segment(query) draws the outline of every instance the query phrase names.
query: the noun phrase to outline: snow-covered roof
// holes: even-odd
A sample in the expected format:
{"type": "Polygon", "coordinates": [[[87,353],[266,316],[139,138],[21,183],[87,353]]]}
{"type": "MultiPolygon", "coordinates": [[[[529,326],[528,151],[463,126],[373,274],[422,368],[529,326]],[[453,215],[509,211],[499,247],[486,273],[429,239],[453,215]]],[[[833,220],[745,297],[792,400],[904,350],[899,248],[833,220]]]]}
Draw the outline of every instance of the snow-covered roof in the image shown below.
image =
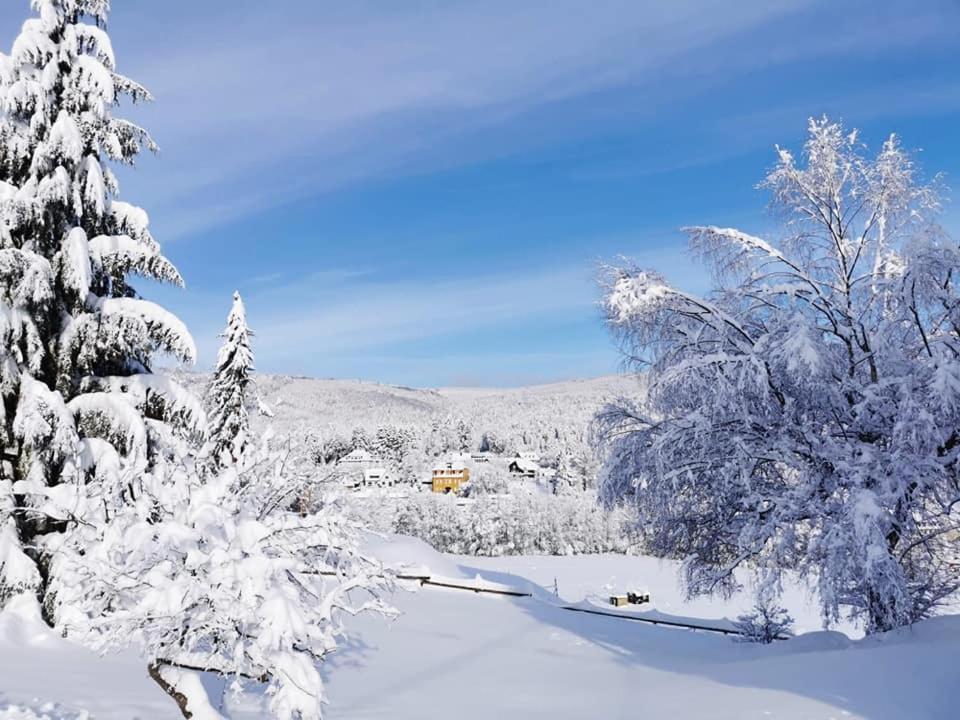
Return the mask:
{"type": "Polygon", "coordinates": [[[512,461],[511,466],[516,466],[521,472],[531,472],[535,473],[539,471],[539,466],[535,461],[523,458],[518,458],[512,461]]]}
{"type": "Polygon", "coordinates": [[[337,463],[352,463],[373,464],[379,462],[379,460],[375,459],[370,453],[365,450],[359,448],[352,451],[340,459],[337,463]]]}
{"type": "Polygon", "coordinates": [[[466,469],[466,464],[462,458],[456,457],[449,460],[441,462],[434,466],[434,470],[462,470],[466,469]]]}

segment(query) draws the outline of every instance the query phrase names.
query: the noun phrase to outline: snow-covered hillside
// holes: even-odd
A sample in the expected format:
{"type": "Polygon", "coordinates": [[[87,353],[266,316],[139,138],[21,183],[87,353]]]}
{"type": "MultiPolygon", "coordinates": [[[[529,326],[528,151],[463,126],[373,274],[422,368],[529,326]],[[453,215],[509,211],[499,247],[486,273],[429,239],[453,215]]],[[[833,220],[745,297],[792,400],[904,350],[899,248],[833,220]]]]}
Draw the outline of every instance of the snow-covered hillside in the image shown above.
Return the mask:
{"type": "MultiPolygon", "coordinates": [[[[770,646],[737,643],[725,636],[667,628],[566,611],[552,594],[554,577],[564,602],[600,601],[606,593],[642,585],[651,592],[655,610],[713,621],[740,612],[748,598],[683,603],[675,587],[675,565],[650,559],[610,556],[586,558],[463,558],[439,555],[417,541],[396,537],[376,547],[384,561],[411,563],[432,574],[475,584],[477,578],[533,592],[535,597],[513,598],[431,587],[399,592],[392,599],[404,613],[393,623],[370,617],[350,623],[351,642],[324,666],[331,701],[326,715],[332,720],[459,718],[470,720],[492,717],[569,719],[594,718],[870,718],[875,720],[956,718],[953,693],[960,684],[960,617],[944,617],[861,641],[836,633],[813,632],[770,646]]],[[[101,659],[54,636],[25,603],[12,604],[0,616],[0,718],[22,720],[41,718],[175,720],[178,709],[147,677],[145,664],[130,654],[101,659]]],[[[796,587],[784,597],[802,632],[818,627],[816,611],[796,587]]],[[[265,719],[255,696],[242,701],[226,699],[221,712],[233,720],[265,719]]],[[[222,701],[219,682],[209,677],[206,683],[215,706],[222,701]]]]}
{"type": "MultiPolygon", "coordinates": [[[[638,390],[637,380],[631,377],[611,376],[515,388],[458,388],[418,389],[359,380],[323,379],[283,375],[259,374],[255,376],[258,396],[274,414],[272,418],[253,412],[255,426],[263,427],[269,424],[282,434],[298,436],[312,429],[352,427],[374,428],[386,424],[423,425],[435,417],[449,415],[468,418],[477,426],[494,425],[504,417],[515,419],[536,418],[561,418],[564,424],[586,428],[596,411],[603,403],[623,394],[635,394],[638,390]]],[[[197,373],[177,373],[177,377],[200,393],[209,376],[197,373]]]]}

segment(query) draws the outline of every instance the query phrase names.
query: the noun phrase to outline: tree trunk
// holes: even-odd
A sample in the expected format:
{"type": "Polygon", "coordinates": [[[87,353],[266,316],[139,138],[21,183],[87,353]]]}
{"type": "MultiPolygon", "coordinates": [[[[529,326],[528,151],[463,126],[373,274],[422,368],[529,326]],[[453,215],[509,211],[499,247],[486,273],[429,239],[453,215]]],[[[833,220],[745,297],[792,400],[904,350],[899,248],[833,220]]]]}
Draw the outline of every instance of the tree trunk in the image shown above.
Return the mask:
{"type": "Polygon", "coordinates": [[[160,669],[163,666],[158,662],[148,664],[148,672],[150,676],[177,704],[184,718],[188,720],[194,716],[188,709],[188,698],[173,685],[163,678],[160,669]]]}
{"type": "Polygon", "coordinates": [[[871,589],[868,593],[868,624],[866,630],[867,634],[875,634],[889,631],[897,626],[895,619],[897,615],[893,600],[883,597],[881,593],[871,589]]]}

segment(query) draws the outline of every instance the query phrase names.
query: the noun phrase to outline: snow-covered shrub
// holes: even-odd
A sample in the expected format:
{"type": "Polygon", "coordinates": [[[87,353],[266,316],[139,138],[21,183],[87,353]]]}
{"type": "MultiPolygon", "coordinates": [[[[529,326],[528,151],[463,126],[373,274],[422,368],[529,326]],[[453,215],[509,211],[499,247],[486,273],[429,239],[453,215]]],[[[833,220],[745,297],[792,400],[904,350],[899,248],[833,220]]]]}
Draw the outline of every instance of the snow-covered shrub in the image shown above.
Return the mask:
{"type": "Polygon", "coordinates": [[[216,476],[200,475],[186,462],[163,463],[131,480],[131,500],[105,512],[82,496],[70,505],[79,522],[58,539],[52,585],[56,622],[69,636],[106,651],[134,644],[154,668],[197,669],[218,673],[232,680],[238,693],[248,681],[267,683],[273,717],[305,720],[320,717],[324,690],[316,664],[337,648],[341,615],[367,611],[392,614],[378,594],[388,583],[380,566],[359,551],[360,530],[333,495],[318,501],[322,511],[304,515],[292,509],[302,485],[284,475],[284,458],[264,448],[255,459],[229,467],[216,476]]]}
{"type": "Polygon", "coordinates": [[[483,432],[478,449],[482,452],[487,452],[499,455],[504,455],[513,450],[508,444],[508,440],[502,435],[493,430],[488,430],[483,432]]]}
{"type": "Polygon", "coordinates": [[[471,475],[470,480],[461,490],[460,496],[474,498],[489,495],[505,494],[509,492],[509,488],[512,478],[507,470],[498,466],[482,466],[474,469],[471,475]]]}
{"type": "Polygon", "coordinates": [[[105,30],[109,0],[32,0],[37,16],[26,20],[8,55],[0,55],[0,439],[6,458],[0,466],[0,597],[15,588],[42,591],[46,576],[42,537],[63,528],[63,518],[51,517],[46,508],[63,483],[88,482],[111,501],[126,494],[126,479],[147,467],[174,442],[203,435],[206,420],[195,398],[170,380],[149,374],[158,351],[188,362],[196,356],[193,340],[181,322],[161,307],[140,297],[130,283],[134,275],[182,286],[179,272],[160,252],[145,211],[118,199],[119,185],[110,163],[133,165],[142,148],[156,148],[145,130],[111,113],[120,100],[150,100],[148,91],[117,72],[111,41],[105,30]]]}
{"type": "Polygon", "coordinates": [[[785,608],[780,607],[772,599],[765,597],[759,597],[750,612],[740,615],[734,624],[738,632],[740,641],[768,644],[790,636],[794,621],[785,608]]]}
{"type": "Polygon", "coordinates": [[[951,532],[960,519],[960,250],[935,223],[940,209],[936,184],[922,185],[910,156],[892,136],[875,157],[868,157],[856,133],[826,119],[811,121],[802,161],[782,149],[765,183],[782,224],[775,243],[731,228],[689,227],[691,246],[716,272],[718,288],[706,299],[674,289],[656,272],[629,267],[612,270],[606,293],[606,314],[631,363],[646,372],[649,390],[644,401],[620,400],[598,415],[598,430],[607,458],[601,493],[610,504],[632,503],[653,553],[685,558],[685,581],[690,594],[733,591],[738,567],[751,567],[771,586],[787,567],[817,582],[826,622],[845,612],[865,620],[868,632],[883,631],[925,617],[960,587],[951,532]]]}
{"type": "Polygon", "coordinates": [[[422,539],[439,551],[467,555],[492,556],[530,554],[568,555],[627,551],[636,545],[636,539],[620,511],[609,512],[597,505],[594,496],[587,494],[556,496],[544,495],[482,496],[465,502],[444,494],[423,493],[402,500],[392,510],[381,515],[380,529],[422,539]]]}

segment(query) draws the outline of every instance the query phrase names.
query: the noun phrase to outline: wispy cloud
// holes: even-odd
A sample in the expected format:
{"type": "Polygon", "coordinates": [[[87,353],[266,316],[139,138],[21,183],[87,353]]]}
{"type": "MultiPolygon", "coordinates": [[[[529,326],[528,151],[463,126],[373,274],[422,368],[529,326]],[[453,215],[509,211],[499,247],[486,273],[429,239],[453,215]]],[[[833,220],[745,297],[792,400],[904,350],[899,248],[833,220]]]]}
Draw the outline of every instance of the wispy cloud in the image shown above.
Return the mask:
{"type": "MultiPolygon", "coordinates": [[[[525,0],[385,2],[168,0],[158,3],[117,2],[110,24],[121,70],[150,87],[158,103],[128,111],[153,132],[163,149],[159,161],[144,159],[142,168],[120,171],[124,197],[148,207],[159,239],[194,238],[283,205],[355,184],[445,169],[600,139],[619,133],[650,139],[637,153],[588,154],[557,170],[585,192],[584,206],[628,184],[603,183],[620,174],[652,186],[651,176],[708,164],[717,166],[753,147],[800,136],[806,115],[836,108],[854,124],[879,115],[957,110],[958,93],[947,68],[917,84],[917,70],[860,84],[860,71],[871,58],[955,46],[960,9],[955,0],[878,3],[873,0],[525,0]],[[772,69],[783,74],[784,91],[754,94],[749,80],[772,69]],[[838,69],[842,83],[810,73],[796,71],[820,63],[838,69]],[[798,73],[807,81],[806,93],[790,84],[798,73]]],[[[587,249],[553,246],[541,236],[528,267],[450,269],[458,253],[436,235],[470,232],[471,242],[489,242],[492,231],[481,217],[474,228],[459,219],[430,228],[433,243],[411,244],[411,254],[440,248],[445,258],[426,257],[418,277],[389,275],[411,264],[392,259],[374,263],[378,241],[345,235],[328,254],[322,233],[281,220],[269,231],[290,234],[290,242],[240,240],[249,257],[224,263],[248,300],[262,366],[280,369],[297,357],[350,358],[391,358],[408,368],[429,355],[397,349],[475,332],[490,339],[521,326],[534,329],[576,315],[593,329],[596,293],[587,249]],[[299,254],[301,266],[270,254],[276,246],[299,254]],[[307,277],[302,269],[332,264],[345,266],[307,277]]],[[[217,277],[198,266],[196,290],[170,302],[188,319],[205,353],[211,352],[229,306],[225,270],[217,277]]],[[[702,272],[669,250],[639,260],[698,290],[702,272]]],[[[27,1],[2,3],[0,20],[9,42],[26,13],[27,1]]],[[[627,224],[663,224],[661,206],[627,213],[621,204],[609,203],[627,224]]],[[[186,245],[166,249],[199,266],[213,258],[186,245]]],[[[385,222],[370,235],[411,235],[420,228],[385,222]]],[[[628,252],[657,240],[626,235],[617,246],[628,252]]],[[[547,236],[564,223],[562,212],[533,231],[547,236]]],[[[553,355],[545,349],[513,358],[519,366],[553,355]]],[[[522,172],[516,192],[527,192],[522,172]]],[[[209,245],[229,252],[228,241],[209,245]]],[[[517,208],[517,223],[530,218],[517,208]]]]}
{"type": "Polygon", "coordinates": [[[848,120],[852,126],[872,121],[878,118],[894,118],[900,116],[917,116],[960,111],[960,79],[952,82],[928,82],[924,84],[893,82],[887,83],[881,88],[873,87],[844,92],[831,89],[824,90],[815,102],[796,102],[727,116],[715,122],[714,127],[725,140],[723,146],[734,152],[748,142],[774,137],[780,128],[791,125],[800,127],[804,118],[823,114],[848,120]]]}
{"type": "MultiPolygon", "coordinates": [[[[556,112],[559,127],[572,109],[563,103],[612,88],[632,87],[653,118],[676,100],[760,68],[827,57],[859,57],[942,40],[955,26],[959,13],[952,3],[888,4],[881,7],[864,0],[784,0],[773,3],[762,0],[599,0],[587,4],[580,0],[385,3],[288,0],[283,3],[197,3],[186,0],[166,0],[162,3],[117,3],[111,24],[122,70],[150,86],[159,103],[134,113],[160,140],[163,162],[150,164],[148,173],[126,173],[124,179],[134,196],[146,196],[164,238],[183,236],[291,201],[376,176],[461,161],[503,151],[501,136],[494,143],[461,142],[479,131],[534,111],[556,112]]],[[[0,24],[14,32],[27,9],[25,3],[7,3],[0,11],[0,24]]]]}
{"type": "MultiPolygon", "coordinates": [[[[678,96],[767,64],[830,54],[847,55],[928,39],[944,30],[935,13],[914,9],[905,14],[896,33],[879,34],[869,12],[853,24],[840,15],[841,32],[822,33],[803,19],[812,7],[826,7],[822,0],[637,2],[633,0],[603,0],[588,5],[578,0],[479,3],[341,4],[297,0],[283,5],[248,4],[231,11],[228,23],[221,12],[190,10],[191,21],[172,36],[154,37],[148,27],[156,10],[118,6],[114,17],[123,67],[152,88],[160,103],[143,114],[164,148],[164,162],[130,178],[133,188],[146,187],[166,237],[185,235],[299,198],[374,176],[503,151],[457,141],[479,130],[536,110],[545,110],[571,100],[614,87],[635,86],[652,114],[678,96]],[[724,75],[715,73],[718,48],[723,48],[724,75]],[[196,163],[196,149],[202,148],[204,163],[196,163]]],[[[187,0],[166,0],[162,14],[176,17],[187,0]]]]}
{"type": "Polygon", "coordinates": [[[551,352],[502,351],[496,354],[495,362],[491,363],[488,356],[474,352],[454,353],[445,355],[427,354],[412,356],[397,354],[371,354],[353,358],[335,358],[328,367],[331,376],[363,378],[370,377],[370,368],[389,368],[388,372],[376,375],[381,381],[403,383],[424,387],[501,387],[524,386],[610,374],[617,369],[618,358],[612,346],[600,343],[594,347],[577,351],[551,352]]]}
{"type": "MultiPolygon", "coordinates": [[[[590,313],[596,293],[589,267],[578,266],[546,269],[516,268],[511,272],[477,277],[467,272],[441,277],[427,275],[416,278],[328,286],[325,292],[313,293],[314,302],[290,312],[288,302],[282,302],[280,310],[270,310],[274,300],[267,294],[256,298],[263,309],[257,319],[264,329],[259,334],[259,344],[275,355],[291,355],[309,348],[329,354],[353,353],[498,326],[560,316],[570,312],[590,313]]],[[[287,296],[303,288],[298,284],[284,288],[283,294],[287,296]]]]}

